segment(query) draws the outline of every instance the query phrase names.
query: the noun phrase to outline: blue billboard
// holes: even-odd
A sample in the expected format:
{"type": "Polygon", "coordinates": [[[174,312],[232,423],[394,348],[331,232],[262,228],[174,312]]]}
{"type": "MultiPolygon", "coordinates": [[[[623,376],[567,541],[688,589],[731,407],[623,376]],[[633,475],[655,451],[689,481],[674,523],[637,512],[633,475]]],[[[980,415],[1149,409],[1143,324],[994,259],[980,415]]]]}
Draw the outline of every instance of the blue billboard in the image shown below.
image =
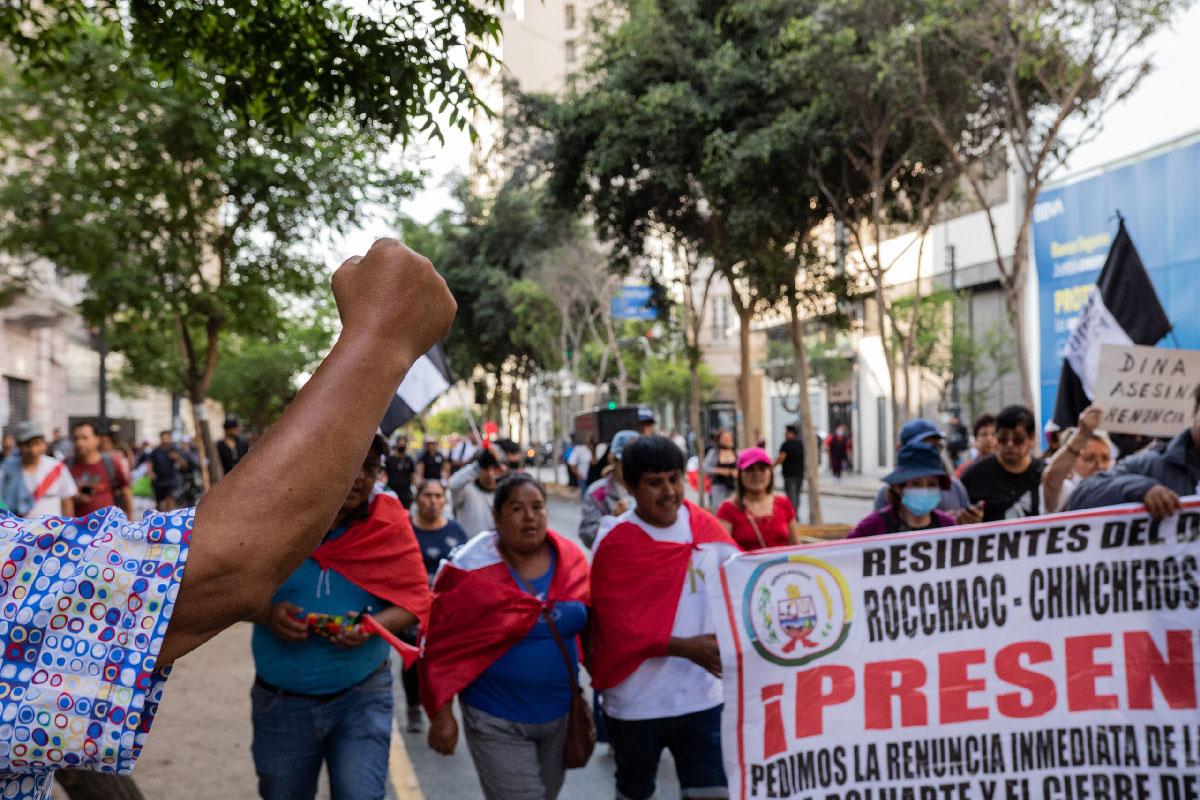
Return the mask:
{"type": "Polygon", "coordinates": [[[1117,210],[1125,219],[1128,230],[1173,327],[1173,335],[1160,344],[1200,350],[1200,141],[1097,175],[1041,193],[1034,210],[1033,241],[1039,289],[1041,415],[1043,422],[1052,416],[1068,334],[1098,277],[1117,229],[1117,210]]]}
{"type": "Polygon", "coordinates": [[[623,285],[616,296],[611,299],[611,316],[618,320],[634,320],[651,321],[657,319],[657,312],[651,305],[653,294],[652,286],[644,285],[623,285]]]}

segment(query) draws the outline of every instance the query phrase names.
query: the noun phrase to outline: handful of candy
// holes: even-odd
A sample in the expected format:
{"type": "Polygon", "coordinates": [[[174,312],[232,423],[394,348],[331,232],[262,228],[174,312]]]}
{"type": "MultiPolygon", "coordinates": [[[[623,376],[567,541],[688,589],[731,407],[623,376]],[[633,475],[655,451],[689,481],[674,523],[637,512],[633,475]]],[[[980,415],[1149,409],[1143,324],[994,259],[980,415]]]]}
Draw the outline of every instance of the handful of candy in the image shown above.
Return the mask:
{"type": "Polygon", "coordinates": [[[362,613],[338,615],[314,612],[308,612],[301,615],[297,615],[297,619],[304,622],[309,632],[326,638],[333,639],[340,635],[344,630],[356,628],[362,615],[362,613]]]}

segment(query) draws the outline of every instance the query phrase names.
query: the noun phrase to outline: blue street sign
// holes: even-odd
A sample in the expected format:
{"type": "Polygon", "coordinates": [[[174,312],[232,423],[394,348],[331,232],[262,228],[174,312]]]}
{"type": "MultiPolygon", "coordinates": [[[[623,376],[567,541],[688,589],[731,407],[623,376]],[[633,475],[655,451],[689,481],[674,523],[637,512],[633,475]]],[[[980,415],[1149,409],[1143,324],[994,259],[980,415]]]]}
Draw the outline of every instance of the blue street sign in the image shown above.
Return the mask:
{"type": "Polygon", "coordinates": [[[621,287],[619,293],[611,300],[611,315],[614,319],[651,321],[657,319],[657,311],[650,306],[652,295],[651,287],[646,285],[626,285],[621,287]]]}

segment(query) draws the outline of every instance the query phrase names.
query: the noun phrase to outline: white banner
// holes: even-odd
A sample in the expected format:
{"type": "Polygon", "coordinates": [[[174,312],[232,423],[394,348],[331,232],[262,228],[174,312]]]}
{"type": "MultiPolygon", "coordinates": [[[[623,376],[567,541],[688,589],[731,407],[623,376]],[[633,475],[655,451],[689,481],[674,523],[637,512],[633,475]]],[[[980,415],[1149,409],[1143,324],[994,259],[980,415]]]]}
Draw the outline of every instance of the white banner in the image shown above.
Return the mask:
{"type": "Polygon", "coordinates": [[[794,798],[804,800],[1196,800],[1200,795],[1200,711],[1197,704],[1197,666],[1200,650],[1200,498],[1189,498],[1182,513],[1158,524],[1138,505],[942,530],[770,550],[736,557],[722,566],[720,582],[709,582],[723,660],[725,700],[722,735],[731,798],[794,798]]]}

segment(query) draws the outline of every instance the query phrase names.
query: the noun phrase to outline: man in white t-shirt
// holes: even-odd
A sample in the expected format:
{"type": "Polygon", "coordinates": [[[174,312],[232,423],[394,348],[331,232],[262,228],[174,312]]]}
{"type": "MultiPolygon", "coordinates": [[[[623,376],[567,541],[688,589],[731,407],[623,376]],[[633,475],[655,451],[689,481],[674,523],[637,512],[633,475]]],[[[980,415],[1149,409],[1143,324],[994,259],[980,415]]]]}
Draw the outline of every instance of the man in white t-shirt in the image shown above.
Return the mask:
{"type": "Polygon", "coordinates": [[[449,455],[451,474],[455,473],[472,461],[478,450],[478,438],[473,431],[465,437],[460,438],[451,448],[449,455]]]}
{"type": "Polygon", "coordinates": [[[581,501],[586,491],[588,474],[594,458],[594,449],[596,445],[595,436],[590,436],[586,444],[577,444],[572,450],[568,462],[568,467],[577,478],[581,501]]]}
{"type": "Polygon", "coordinates": [[[592,574],[593,686],[602,693],[602,704],[616,763],[617,796],[623,800],[647,800],[654,795],[658,762],[663,748],[671,750],[684,798],[729,798],[722,762],[720,728],[722,703],[721,662],[706,586],[707,580],[717,580],[720,564],[738,553],[738,548],[713,515],[684,500],[683,455],[669,438],[649,435],[627,445],[622,452],[622,474],[636,507],[602,525],[595,546],[592,574]]]}
{"type": "MultiPolygon", "coordinates": [[[[15,435],[19,445],[20,477],[24,491],[23,495],[25,508],[11,509],[30,519],[46,515],[70,517],[74,515],[74,497],[77,493],[76,485],[65,463],[47,455],[47,445],[44,432],[37,426],[27,422],[18,426],[15,435]]],[[[10,467],[6,481],[16,481],[16,470],[10,467]]]]}

